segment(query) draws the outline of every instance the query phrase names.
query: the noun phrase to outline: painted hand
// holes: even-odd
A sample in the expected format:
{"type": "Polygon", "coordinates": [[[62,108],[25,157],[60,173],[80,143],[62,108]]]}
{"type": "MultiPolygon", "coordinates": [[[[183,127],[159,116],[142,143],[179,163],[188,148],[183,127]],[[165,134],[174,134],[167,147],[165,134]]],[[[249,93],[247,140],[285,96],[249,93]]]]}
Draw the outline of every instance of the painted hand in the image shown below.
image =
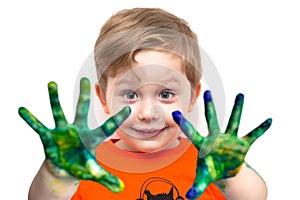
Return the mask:
{"type": "Polygon", "coordinates": [[[210,91],[206,91],[204,94],[205,110],[205,114],[209,132],[208,136],[206,137],[201,136],[198,132],[182,115],[178,110],[172,113],[174,120],[180,127],[184,134],[192,141],[193,145],[197,148],[199,153],[198,156],[196,175],[193,185],[189,190],[186,195],[187,198],[192,199],[198,198],[205,190],[210,183],[226,178],[235,176],[244,162],[246,154],[253,142],[262,135],[271,125],[272,119],[269,118],[260,125],[245,136],[240,139],[237,135],[244,101],[244,97],[241,93],[236,96],[235,102],[225,133],[221,133],[218,122],[214,105],[210,91]]]}
{"type": "Polygon", "coordinates": [[[64,174],[70,177],[72,176],[78,179],[88,180],[92,180],[105,186],[113,192],[119,192],[123,190],[124,186],[123,182],[116,177],[108,173],[99,165],[97,163],[95,156],[95,148],[107,137],[111,135],[130,114],[130,107],[125,107],[118,113],[114,116],[110,118],[101,126],[93,130],[89,130],[87,120],[90,101],[90,81],[86,78],[82,78],[80,84],[80,93],[74,122],[71,124],[67,122],[59,101],[58,94],[58,88],[56,82],[50,82],[48,86],[50,101],[55,125],[55,129],[49,129],[45,126],[33,115],[24,107],[19,107],[19,115],[26,121],[28,125],[38,133],[43,144],[47,162],[50,161],[52,167],[51,172],[57,171],[53,174],[60,177],[64,177],[64,174]]]}

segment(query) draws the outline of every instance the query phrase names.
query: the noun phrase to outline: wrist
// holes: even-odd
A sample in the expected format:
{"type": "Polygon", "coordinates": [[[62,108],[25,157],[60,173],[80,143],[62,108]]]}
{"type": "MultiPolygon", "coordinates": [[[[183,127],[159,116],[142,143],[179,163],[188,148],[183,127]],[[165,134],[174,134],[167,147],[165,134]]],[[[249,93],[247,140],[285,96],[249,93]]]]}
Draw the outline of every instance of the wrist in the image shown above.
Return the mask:
{"type": "Polygon", "coordinates": [[[42,165],[40,169],[34,179],[31,185],[29,192],[29,198],[30,200],[39,199],[70,199],[74,193],[76,191],[79,184],[79,180],[69,175],[66,177],[60,177],[55,175],[49,170],[47,161],[45,160],[42,165]]]}
{"type": "Polygon", "coordinates": [[[223,193],[228,199],[236,199],[238,196],[238,199],[266,199],[267,193],[267,189],[265,184],[263,180],[257,173],[244,162],[236,175],[230,178],[222,179],[218,181],[215,183],[216,185],[223,193]]]}
{"type": "Polygon", "coordinates": [[[218,180],[215,182],[214,183],[224,194],[226,187],[227,189],[228,185],[230,185],[233,180],[234,183],[237,178],[238,178],[239,174],[242,170],[244,171],[246,167],[247,167],[245,162],[242,163],[242,164],[231,172],[231,176],[227,178],[225,178],[218,180]]]}
{"type": "Polygon", "coordinates": [[[67,181],[68,180],[73,181],[71,180],[76,180],[76,178],[69,174],[66,170],[62,169],[61,169],[53,164],[50,159],[45,159],[44,163],[42,164],[42,168],[44,167],[47,172],[54,177],[67,181]]]}

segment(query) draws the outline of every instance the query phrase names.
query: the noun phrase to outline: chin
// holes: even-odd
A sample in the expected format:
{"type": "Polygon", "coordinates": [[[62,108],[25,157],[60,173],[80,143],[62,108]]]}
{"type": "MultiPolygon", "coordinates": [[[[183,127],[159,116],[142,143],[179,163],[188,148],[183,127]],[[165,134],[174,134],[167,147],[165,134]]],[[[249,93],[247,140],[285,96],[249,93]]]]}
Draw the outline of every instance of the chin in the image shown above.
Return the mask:
{"type": "Polygon", "coordinates": [[[158,152],[162,150],[168,149],[168,148],[172,142],[177,138],[174,138],[164,141],[157,139],[159,140],[148,140],[140,141],[133,145],[135,149],[141,152],[150,153],[154,153],[158,152]]]}
{"type": "Polygon", "coordinates": [[[174,131],[165,131],[170,129],[166,129],[164,132],[153,137],[145,138],[140,138],[132,136],[130,136],[127,134],[119,134],[120,137],[131,149],[139,152],[152,153],[158,152],[165,149],[172,148],[176,142],[177,137],[178,139],[179,134],[174,134],[174,131]]]}

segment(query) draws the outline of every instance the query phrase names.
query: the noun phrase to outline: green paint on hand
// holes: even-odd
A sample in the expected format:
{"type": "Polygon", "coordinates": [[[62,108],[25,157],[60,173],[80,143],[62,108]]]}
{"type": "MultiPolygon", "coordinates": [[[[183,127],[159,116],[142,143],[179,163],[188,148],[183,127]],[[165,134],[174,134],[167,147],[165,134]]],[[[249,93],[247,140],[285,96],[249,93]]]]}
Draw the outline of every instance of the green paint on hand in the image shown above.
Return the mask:
{"type": "Polygon", "coordinates": [[[180,127],[184,133],[192,142],[198,150],[198,157],[196,175],[193,186],[189,190],[186,195],[187,198],[192,199],[198,198],[205,190],[210,183],[222,180],[223,179],[235,176],[244,162],[245,157],[249,149],[253,142],[266,132],[271,125],[272,119],[269,118],[260,125],[245,136],[240,139],[237,135],[241,117],[244,101],[244,95],[240,94],[237,95],[227,127],[225,133],[221,133],[218,122],[214,104],[210,92],[204,92],[205,114],[209,133],[207,137],[201,136],[195,128],[183,117],[179,111],[172,112],[174,120],[180,127]]]}
{"type": "Polygon", "coordinates": [[[43,144],[46,157],[52,164],[55,167],[66,172],[66,173],[79,179],[88,180],[92,180],[105,186],[113,192],[119,192],[123,190],[124,184],[120,179],[105,171],[97,162],[95,158],[95,149],[102,141],[115,132],[122,123],[129,116],[131,111],[129,106],[124,107],[119,113],[109,119],[101,126],[93,130],[90,130],[87,123],[88,113],[90,102],[90,81],[86,78],[82,78],[80,82],[80,92],[74,122],[70,124],[66,119],[58,98],[58,85],[54,82],[49,82],[48,87],[51,107],[55,124],[55,129],[49,129],[44,125],[29,111],[23,107],[19,107],[19,114],[27,123],[30,127],[38,133],[43,144]]]}

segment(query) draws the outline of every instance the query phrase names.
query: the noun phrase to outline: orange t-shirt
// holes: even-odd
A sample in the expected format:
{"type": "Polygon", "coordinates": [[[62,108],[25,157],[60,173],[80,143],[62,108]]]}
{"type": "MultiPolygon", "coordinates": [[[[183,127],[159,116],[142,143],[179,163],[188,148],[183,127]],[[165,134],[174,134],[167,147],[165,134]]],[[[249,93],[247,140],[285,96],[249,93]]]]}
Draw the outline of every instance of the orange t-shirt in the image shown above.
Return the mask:
{"type": "MultiPolygon", "coordinates": [[[[93,200],[97,199],[110,200],[157,200],[162,199],[171,200],[175,200],[180,196],[186,199],[185,194],[192,185],[195,177],[197,157],[197,149],[185,138],[180,138],[181,142],[177,147],[165,150],[155,153],[140,153],[122,150],[118,148],[114,145],[115,140],[110,140],[99,145],[96,150],[96,154],[99,164],[109,172],[120,178],[125,183],[125,187],[123,191],[119,193],[113,193],[103,186],[93,181],[81,181],[77,190],[71,200],[93,200]]],[[[215,185],[210,184],[204,193],[198,200],[224,200],[225,198],[219,189],[215,185]]]]}

